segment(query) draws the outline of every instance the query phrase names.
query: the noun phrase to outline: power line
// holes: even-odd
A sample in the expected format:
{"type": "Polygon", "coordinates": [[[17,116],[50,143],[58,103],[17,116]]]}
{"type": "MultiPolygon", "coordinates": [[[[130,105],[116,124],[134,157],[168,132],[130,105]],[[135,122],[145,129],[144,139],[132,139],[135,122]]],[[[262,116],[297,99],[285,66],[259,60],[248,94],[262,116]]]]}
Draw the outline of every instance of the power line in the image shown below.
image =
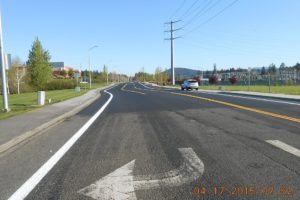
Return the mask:
{"type": "Polygon", "coordinates": [[[217,17],[229,8],[231,7],[239,1],[240,0],[235,0],[232,2],[217,13],[205,21],[203,22],[195,28],[185,34],[186,35],[188,35],[193,32],[197,30],[201,27],[206,24],[212,20],[217,17]]]}
{"type": "Polygon", "coordinates": [[[204,15],[209,11],[219,4],[219,3],[223,1],[221,0],[219,0],[215,2],[215,3],[211,5],[209,4],[213,1],[211,1],[207,4],[206,5],[205,7],[198,12],[197,13],[197,14],[192,17],[184,26],[185,27],[186,27],[194,21],[195,19],[200,17],[204,15]]]}
{"type": "Polygon", "coordinates": [[[182,14],[184,15],[180,15],[182,16],[178,19],[183,19],[186,15],[198,2],[198,0],[195,0],[191,6],[182,14]]]}
{"type": "Polygon", "coordinates": [[[180,5],[171,16],[170,18],[169,16],[169,20],[173,18],[184,6],[187,0],[183,0],[183,1],[180,5]]]}
{"type": "Polygon", "coordinates": [[[202,10],[209,4],[215,0],[203,0],[205,1],[201,1],[203,2],[192,11],[185,16],[187,18],[191,15],[198,11],[198,10],[202,10]]]}

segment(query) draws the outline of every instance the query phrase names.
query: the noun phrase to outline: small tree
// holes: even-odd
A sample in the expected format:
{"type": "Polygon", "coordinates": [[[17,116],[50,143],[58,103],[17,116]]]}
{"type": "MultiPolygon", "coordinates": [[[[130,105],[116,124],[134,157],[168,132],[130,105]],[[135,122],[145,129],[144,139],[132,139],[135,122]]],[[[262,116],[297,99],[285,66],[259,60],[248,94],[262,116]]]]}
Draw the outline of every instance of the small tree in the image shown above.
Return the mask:
{"type": "Polygon", "coordinates": [[[41,90],[45,89],[47,82],[51,80],[52,76],[52,69],[49,62],[50,60],[50,55],[48,51],[43,49],[42,45],[38,38],[37,37],[33,43],[32,48],[29,53],[27,64],[28,70],[29,75],[30,73],[30,81],[31,85],[35,87],[36,89],[41,90]]]}
{"type": "Polygon", "coordinates": [[[68,74],[69,78],[73,78],[74,73],[73,69],[69,69],[68,74]]]}
{"type": "Polygon", "coordinates": [[[16,85],[17,85],[17,94],[20,94],[20,84],[23,78],[26,74],[25,69],[24,65],[23,67],[22,65],[19,57],[17,57],[13,60],[12,65],[12,72],[14,76],[14,80],[16,85]]]}
{"type": "Polygon", "coordinates": [[[215,75],[211,75],[209,78],[209,83],[215,85],[218,83],[218,77],[215,75]]]}
{"type": "Polygon", "coordinates": [[[238,81],[237,77],[236,76],[235,74],[234,76],[230,77],[229,80],[232,85],[236,84],[238,81]]]}
{"type": "Polygon", "coordinates": [[[60,70],[60,75],[64,77],[66,77],[67,73],[67,72],[64,68],[61,72],[60,70]]]}
{"type": "Polygon", "coordinates": [[[162,70],[161,67],[157,67],[155,70],[155,81],[159,82],[163,82],[162,70]]]}

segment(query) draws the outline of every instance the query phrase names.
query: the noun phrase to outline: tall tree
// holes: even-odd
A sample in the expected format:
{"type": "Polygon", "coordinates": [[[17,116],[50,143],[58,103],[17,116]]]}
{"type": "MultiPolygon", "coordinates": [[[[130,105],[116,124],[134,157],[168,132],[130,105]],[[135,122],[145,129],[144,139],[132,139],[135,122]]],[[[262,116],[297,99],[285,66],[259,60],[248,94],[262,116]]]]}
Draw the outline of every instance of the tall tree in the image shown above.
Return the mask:
{"type": "Polygon", "coordinates": [[[279,70],[284,70],[286,67],[285,63],[281,63],[279,68],[281,69],[279,70]]]}
{"type": "Polygon", "coordinates": [[[268,72],[271,74],[275,74],[277,70],[276,65],[272,63],[272,64],[269,65],[268,72]]]}
{"type": "Polygon", "coordinates": [[[108,77],[108,69],[106,65],[103,66],[102,79],[104,83],[105,81],[107,85],[108,84],[108,80],[109,82],[108,77]]]}
{"type": "Polygon", "coordinates": [[[296,70],[300,70],[300,63],[296,63],[294,67],[296,70]]]}
{"type": "Polygon", "coordinates": [[[266,68],[263,66],[261,70],[261,75],[265,75],[266,73],[266,68]]]}
{"type": "Polygon", "coordinates": [[[47,82],[51,80],[52,76],[52,69],[50,63],[49,64],[50,59],[50,55],[48,51],[43,49],[42,45],[39,39],[37,38],[36,38],[33,43],[31,50],[30,50],[27,63],[28,71],[30,75],[30,82],[36,89],[41,90],[45,89],[47,82]]]}
{"type": "Polygon", "coordinates": [[[217,72],[217,67],[215,63],[214,65],[213,74],[216,74],[217,72]]]}

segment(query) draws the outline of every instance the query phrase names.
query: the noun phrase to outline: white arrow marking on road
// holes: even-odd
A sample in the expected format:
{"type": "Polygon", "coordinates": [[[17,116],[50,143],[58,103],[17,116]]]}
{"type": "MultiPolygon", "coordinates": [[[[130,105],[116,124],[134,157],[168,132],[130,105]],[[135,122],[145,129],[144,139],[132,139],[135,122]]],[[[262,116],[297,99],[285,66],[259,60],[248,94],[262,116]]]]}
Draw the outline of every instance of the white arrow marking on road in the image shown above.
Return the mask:
{"type": "Polygon", "coordinates": [[[180,153],[183,157],[183,162],[179,168],[165,173],[154,175],[149,175],[133,176],[133,171],[135,163],[135,159],[125,165],[109,174],[92,184],[78,191],[79,193],[97,200],[106,200],[110,199],[121,200],[137,200],[135,190],[144,190],[154,188],[179,186],[186,183],[189,183],[200,178],[204,171],[204,165],[203,163],[193,150],[192,148],[179,148],[180,153]]]}

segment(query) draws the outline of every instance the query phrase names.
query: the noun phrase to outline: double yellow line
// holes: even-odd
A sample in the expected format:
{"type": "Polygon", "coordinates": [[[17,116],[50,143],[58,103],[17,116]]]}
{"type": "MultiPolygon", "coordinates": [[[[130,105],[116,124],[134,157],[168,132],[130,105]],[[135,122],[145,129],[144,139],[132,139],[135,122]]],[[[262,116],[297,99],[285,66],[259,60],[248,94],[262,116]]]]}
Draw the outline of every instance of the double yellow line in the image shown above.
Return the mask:
{"type": "Polygon", "coordinates": [[[122,91],[135,93],[143,95],[146,95],[146,93],[140,92],[138,91],[128,90],[124,88],[128,85],[126,83],[121,89],[122,91]]]}
{"type": "Polygon", "coordinates": [[[257,109],[255,108],[248,107],[235,104],[222,101],[209,98],[202,97],[198,96],[181,93],[172,92],[168,92],[175,95],[176,95],[189,97],[203,100],[220,104],[236,108],[253,112],[265,115],[270,116],[277,118],[291,121],[295,122],[300,123],[300,119],[299,118],[295,118],[284,115],[274,113],[257,109]]]}

